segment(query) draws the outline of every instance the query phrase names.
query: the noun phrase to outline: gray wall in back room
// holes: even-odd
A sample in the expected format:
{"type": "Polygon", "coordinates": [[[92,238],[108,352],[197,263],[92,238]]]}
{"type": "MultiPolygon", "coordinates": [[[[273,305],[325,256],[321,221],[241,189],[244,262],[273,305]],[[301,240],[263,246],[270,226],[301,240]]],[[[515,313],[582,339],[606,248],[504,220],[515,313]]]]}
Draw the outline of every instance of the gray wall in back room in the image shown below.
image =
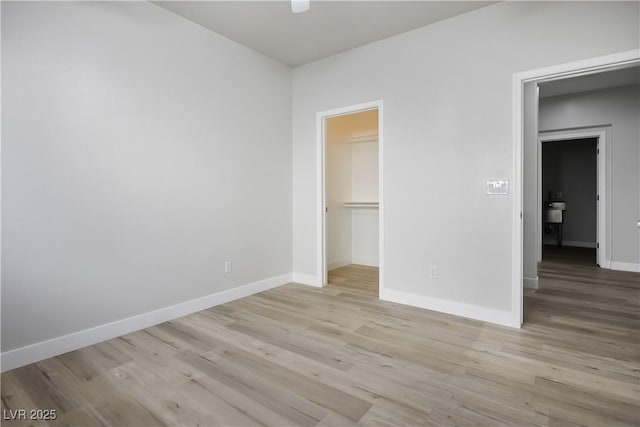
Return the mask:
{"type": "Polygon", "coordinates": [[[567,210],[564,217],[563,240],[569,245],[575,242],[595,245],[597,226],[597,168],[596,139],[575,140],[552,142],[547,142],[542,145],[543,161],[542,192],[543,200],[548,200],[551,191],[553,200],[563,200],[567,202],[567,210]],[[557,196],[559,192],[563,193],[561,197],[557,196]]]}

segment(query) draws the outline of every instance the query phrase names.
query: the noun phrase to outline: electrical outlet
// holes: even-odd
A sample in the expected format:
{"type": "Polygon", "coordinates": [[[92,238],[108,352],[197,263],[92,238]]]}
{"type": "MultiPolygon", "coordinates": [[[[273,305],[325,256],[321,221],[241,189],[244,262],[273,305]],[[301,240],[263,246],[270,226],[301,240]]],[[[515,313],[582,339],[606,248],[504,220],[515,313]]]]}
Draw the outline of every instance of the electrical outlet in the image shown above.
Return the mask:
{"type": "Polygon", "coordinates": [[[434,278],[438,277],[437,276],[437,268],[435,265],[431,265],[429,268],[429,277],[434,278]]]}
{"type": "Polygon", "coordinates": [[[225,261],[224,265],[225,273],[231,273],[232,271],[232,262],[230,261],[225,261]]]}

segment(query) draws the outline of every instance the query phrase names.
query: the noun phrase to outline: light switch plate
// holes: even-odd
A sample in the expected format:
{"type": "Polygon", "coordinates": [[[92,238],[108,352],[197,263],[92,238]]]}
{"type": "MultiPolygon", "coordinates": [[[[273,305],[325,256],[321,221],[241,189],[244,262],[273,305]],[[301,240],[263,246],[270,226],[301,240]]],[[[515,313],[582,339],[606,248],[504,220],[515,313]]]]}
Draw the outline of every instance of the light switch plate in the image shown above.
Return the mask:
{"type": "Polygon", "coordinates": [[[492,195],[505,195],[509,194],[509,180],[502,180],[498,179],[496,180],[487,180],[486,182],[487,194],[492,195]]]}

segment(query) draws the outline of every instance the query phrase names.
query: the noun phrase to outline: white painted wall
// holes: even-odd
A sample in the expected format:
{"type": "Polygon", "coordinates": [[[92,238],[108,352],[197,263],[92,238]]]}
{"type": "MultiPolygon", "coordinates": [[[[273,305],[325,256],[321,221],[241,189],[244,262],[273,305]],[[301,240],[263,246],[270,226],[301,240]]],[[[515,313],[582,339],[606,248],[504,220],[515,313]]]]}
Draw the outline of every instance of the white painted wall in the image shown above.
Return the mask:
{"type": "MultiPolygon", "coordinates": [[[[352,188],[353,201],[360,202],[379,202],[378,187],[379,183],[378,162],[378,142],[376,141],[350,143],[351,148],[352,188]]],[[[379,222],[378,209],[372,208],[353,208],[352,213],[352,263],[371,266],[379,266],[379,222]]]]}
{"type": "Polygon", "coordinates": [[[379,267],[379,210],[374,208],[356,208],[352,210],[352,263],[355,264],[379,267]]]}
{"type": "Polygon", "coordinates": [[[591,126],[612,125],[611,155],[612,182],[611,207],[611,255],[612,267],[617,268],[615,263],[632,264],[640,267],[640,231],[636,226],[640,212],[640,87],[636,85],[540,99],[539,127],[541,131],[591,126]]]}
{"type": "Polygon", "coordinates": [[[351,184],[353,199],[352,201],[359,202],[376,202],[379,200],[378,191],[378,144],[377,139],[375,141],[359,142],[350,143],[351,155],[351,184]]]}
{"type": "Polygon", "coordinates": [[[513,179],[512,100],[512,75],[517,72],[638,48],[639,42],[638,3],[584,2],[504,2],[356,49],[295,69],[293,77],[294,96],[293,101],[293,268],[297,273],[317,276],[317,242],[316,175],[317,155],[315,112],[381,99],[385,102],[384,121],[385,268],[383,274],[385,297],[505,324],[511,317],[511,234],[512,196],[486,196],[485,179],[493,178],[513,179]],[[428,278],[429,265],[437,265],[438,277],[428,278]]]}
{"type": "Polygon", "coordinates": [[[349,116],[326,119],[326,182],[325,195],[328,209],[326,217],[327,262],[329,270],[351,264],[352,244],[352,222],[351,209],[343,205],[352,199],[351,183],[352,179],[351,156],[351,150],[345,139],[348,132],[349,116]]]}
{"type": "Polygon", "coordinates": [[[291,272],[291,70],[148,2],[2,2],[2,351],[11,350],[167,306],[291,272]],[[223,261],[233,260],[233,274],[223,274],[223,261]]]}

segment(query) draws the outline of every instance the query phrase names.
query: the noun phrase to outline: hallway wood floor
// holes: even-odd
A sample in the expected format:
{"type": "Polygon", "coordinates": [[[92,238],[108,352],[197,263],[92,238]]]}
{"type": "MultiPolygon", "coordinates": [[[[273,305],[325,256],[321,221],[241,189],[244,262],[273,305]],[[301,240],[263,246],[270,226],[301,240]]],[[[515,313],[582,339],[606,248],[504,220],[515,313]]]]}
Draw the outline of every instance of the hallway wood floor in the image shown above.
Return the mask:
{"type": "MultiPolygon", "coordinates": [[[[2,374],[2,409],[57,409],[58,419],[50,425],[90,426],[95,425],[132,426],[180,425],[365,426],[502,426],[638,426],[640,422],[640,387],[639,298],[640,274],[605,271],[592,266],[544,260],[540,289],[525,296],[526,324],[517,330],[377,300],[377,269],[351,265],[331,273],[331,286],[320,288],[290,284],[76,351],[2,374]]],[[[4,421],[3,426],[24,425],[32,423],[4,421]]]]}

